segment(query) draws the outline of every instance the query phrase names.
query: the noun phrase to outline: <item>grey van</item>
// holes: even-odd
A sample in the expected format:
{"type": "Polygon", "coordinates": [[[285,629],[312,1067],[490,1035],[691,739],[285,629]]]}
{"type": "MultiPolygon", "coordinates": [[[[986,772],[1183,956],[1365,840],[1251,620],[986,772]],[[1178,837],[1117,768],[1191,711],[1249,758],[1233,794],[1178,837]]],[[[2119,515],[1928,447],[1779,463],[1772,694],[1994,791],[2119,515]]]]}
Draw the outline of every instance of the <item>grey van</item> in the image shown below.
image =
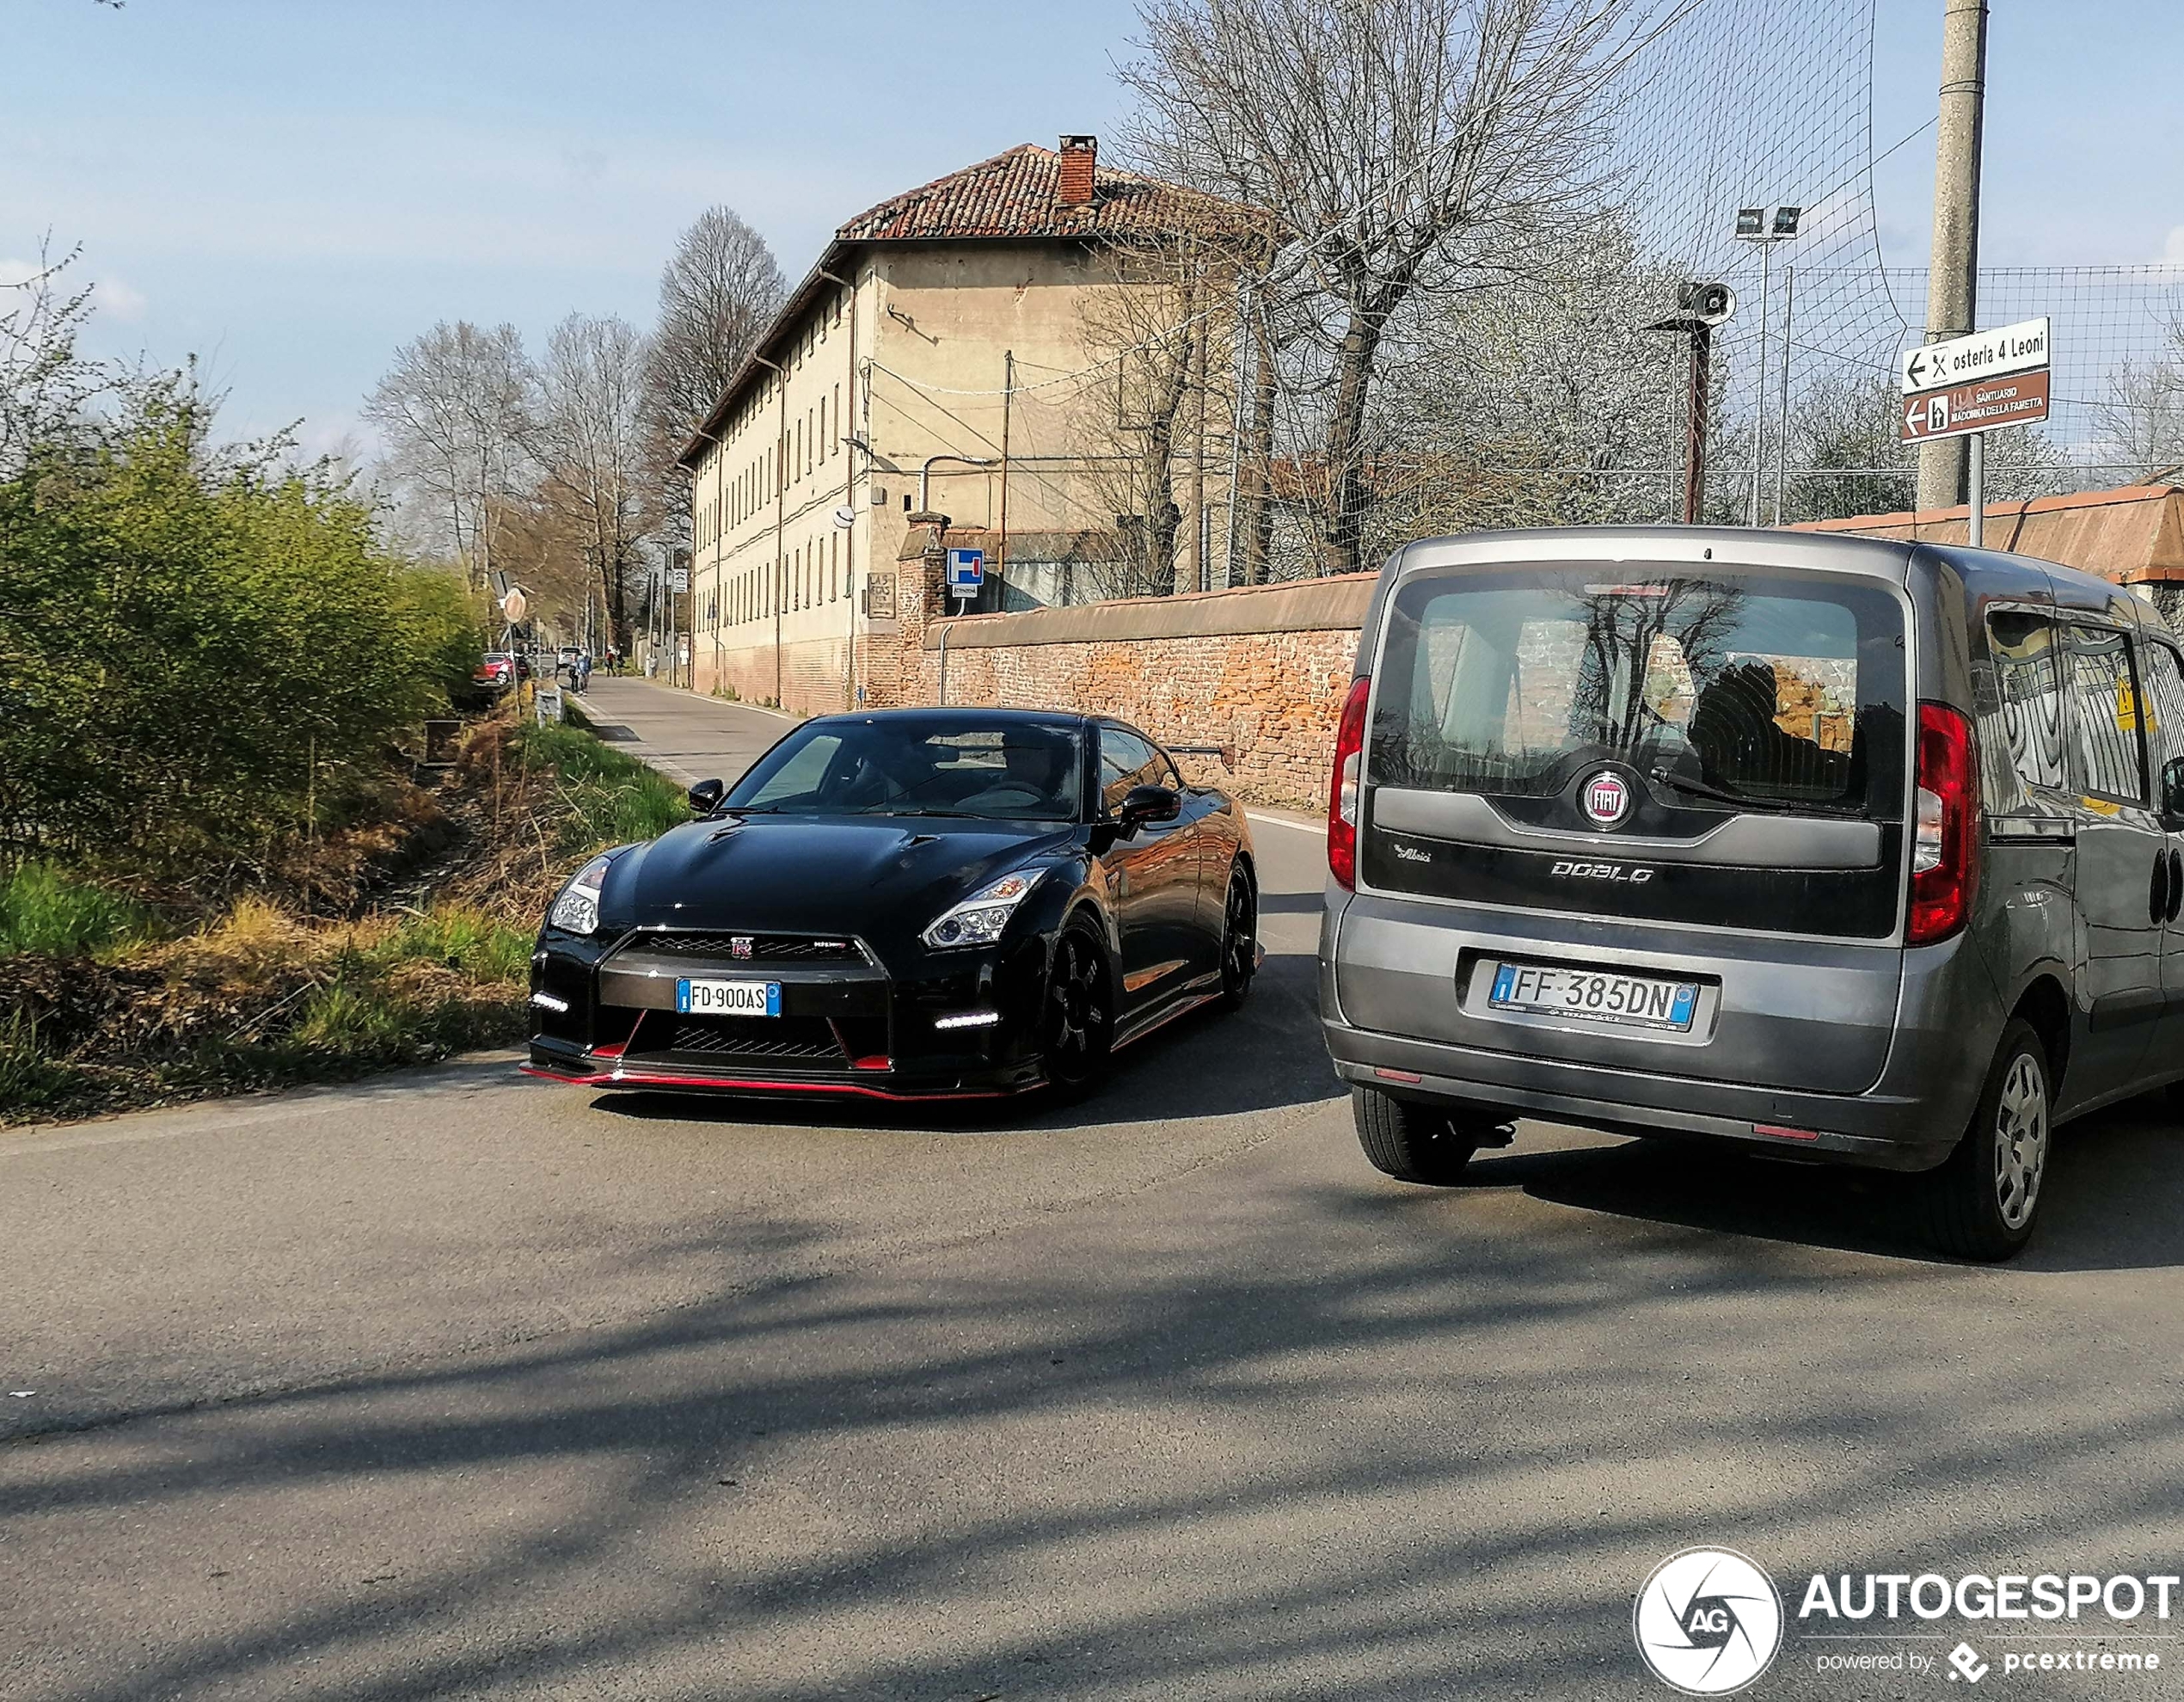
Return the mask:
{"type": "Polygon", "coordinates": [[[2032,1232],[2054,1125],[2184,1074],[2184,655],[2152,606],[2103,579],[2009,554],[1830,535],[1698,528],[1615,528],[1488,533],[1408,544],[1383,568],[1366,619],[1336,749],[1319,974],[1323,1029],[1368,1158],[1391,1177],[1445,1183],[1523,1115],[1635,1134],[1709,1138],[1785,1156],[1916,1172],[1933,1239],[1960,1257],[2007,1258],[2032,1232]]]}

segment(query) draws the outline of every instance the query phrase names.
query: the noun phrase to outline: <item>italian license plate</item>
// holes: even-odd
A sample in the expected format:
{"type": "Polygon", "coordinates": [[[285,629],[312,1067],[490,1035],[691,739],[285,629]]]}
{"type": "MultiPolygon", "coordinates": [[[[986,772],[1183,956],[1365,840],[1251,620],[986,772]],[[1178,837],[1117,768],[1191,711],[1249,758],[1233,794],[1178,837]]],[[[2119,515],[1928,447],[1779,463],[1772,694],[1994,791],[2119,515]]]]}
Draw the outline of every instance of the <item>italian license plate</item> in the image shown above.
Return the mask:
{"type": "Polygon", "coordinates": [[[1505,963],[1498,966],[1488,1001],[1492,1008],[1566,1017],[1605,1024],[1648,1028],[1689,1032],[1696,1011],[1699,987],[1688,982],[1574,968],[1505,963]]]}
{"type": "Polygon", "coordinates": [[[748,980],[681,979],[677,981],[677,1011],[681,1013],[733,1016],[778,1017],[781,1014],[781,983],[748,980]]]}

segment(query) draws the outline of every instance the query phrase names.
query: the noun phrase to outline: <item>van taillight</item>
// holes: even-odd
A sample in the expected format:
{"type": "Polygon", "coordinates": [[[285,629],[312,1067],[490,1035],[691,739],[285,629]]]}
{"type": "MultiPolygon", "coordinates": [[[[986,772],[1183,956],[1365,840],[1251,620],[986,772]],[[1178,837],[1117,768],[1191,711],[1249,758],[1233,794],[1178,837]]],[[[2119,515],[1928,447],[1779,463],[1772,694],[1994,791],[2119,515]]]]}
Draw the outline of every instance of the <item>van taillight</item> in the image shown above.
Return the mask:
{"type": "Polygon", "coordinates": [[[1923,702],[1919,706],[1908,943],[1931,943],[1948,938],[1962,929],[1968,919],[1977,874],[1978,803],[1972,726],[1966,716],[1945,705],[1923,702]]]}
{"type": "Polygon", "coordinates": [[[1370,685],[1369,677],[1354,679],[1341,711],[1330,784],[1328,824],[1328,857],[1333,877],[1345,888],[1355,888],[1357,825],[1360,796],[1362,757],[1370,685]]]}

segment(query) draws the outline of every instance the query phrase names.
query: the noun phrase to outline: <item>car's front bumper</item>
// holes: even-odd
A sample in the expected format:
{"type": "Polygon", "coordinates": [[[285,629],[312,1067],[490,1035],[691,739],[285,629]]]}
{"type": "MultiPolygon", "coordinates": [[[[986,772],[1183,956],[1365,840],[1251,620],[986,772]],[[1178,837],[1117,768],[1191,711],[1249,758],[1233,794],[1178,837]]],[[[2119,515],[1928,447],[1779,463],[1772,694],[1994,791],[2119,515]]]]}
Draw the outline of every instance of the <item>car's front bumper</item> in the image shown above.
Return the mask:
{"type": "Polygon", "coordinates": [[[831,955],[768,958],[766,947],[788,937],[758,936],[749,959],[727,955],[737,937],[648,930],[604,944],[546,935],[533,958],[532,1030],[526,1072],[565,1083],[603,1089],[650,1089],[765,1097],[917,1100],[999,1097],[1040,1085],[1045,1079],[1033,1032],[1044,964],[1040,943],[1028,939],[1010,953],[959,953],[894,974],[864,942],[838,940],[831,955]],[[779,982],[779,1017],[705,1017],[677,1010],[679,981],[711,977],[779,982]],[[954,1026],[952,1020],[991,1014],[985,1026],[954,1026]]]}

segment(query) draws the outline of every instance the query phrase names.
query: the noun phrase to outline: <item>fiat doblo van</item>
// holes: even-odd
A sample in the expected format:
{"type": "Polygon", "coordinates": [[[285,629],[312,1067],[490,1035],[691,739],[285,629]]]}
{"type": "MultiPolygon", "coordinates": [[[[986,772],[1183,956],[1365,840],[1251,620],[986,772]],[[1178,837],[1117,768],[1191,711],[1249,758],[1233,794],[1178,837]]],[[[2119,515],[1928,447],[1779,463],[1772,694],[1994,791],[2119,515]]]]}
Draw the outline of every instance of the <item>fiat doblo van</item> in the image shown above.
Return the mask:
{"type": "Polygon", "coordinates": [[[1443,1183],[1523,1115],[1633,1134],[1708,1138],[1782,1155],[1917,1172],[1929,1232],[1942,1249],[1966,1258],[2007,1258],[2031,1233],[2057,1123],[2184,1076],[2184,659],[2153,606],[2101,578],[1999,552],[1821,535],[1684,527],[1491,533],[1407,545],[1380,574],[1340,722],[1329,810],[1329,876],[1319,954],[1322,1027],[1368,1158],[1391,1177],[1443,1183]]]}

